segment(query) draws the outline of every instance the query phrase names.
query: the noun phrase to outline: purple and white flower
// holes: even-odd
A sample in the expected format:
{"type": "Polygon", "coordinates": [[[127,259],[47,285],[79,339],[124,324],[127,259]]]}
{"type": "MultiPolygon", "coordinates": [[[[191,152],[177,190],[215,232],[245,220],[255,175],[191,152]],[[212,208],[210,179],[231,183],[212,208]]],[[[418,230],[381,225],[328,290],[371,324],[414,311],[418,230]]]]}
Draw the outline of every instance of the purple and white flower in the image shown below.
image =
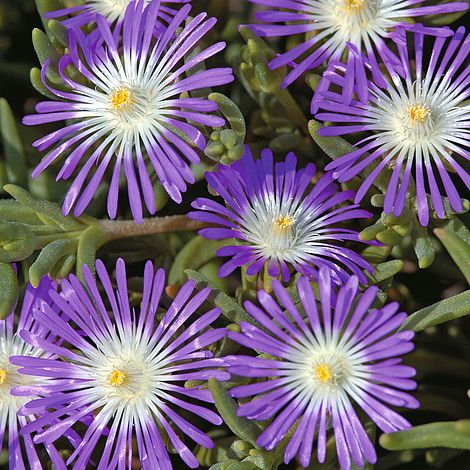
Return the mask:
{"type": "Polygon", "coordinates": [[[334,282],[340,284],[345,282],[351,273],[357,275],[363,283],[367,281],[363,269],[371,270],[370,265],[357,253],[342,245],[346,240],[359,241],[357,231],[335,225],[362,218],[368,218],[371,214],[355,205],[343,205],[354,196],[354,191],[340,191],[330,174],[323,175],[311,186],[316,170],[315,165],[311,163],[301,170],[296,170],[296,156],[290,152],[283,162],[273,163],[273,153],[268,149],[262,151],[260,159],[255,160],[247,146],[244,157],[230,166],[220,165],[216,172],[206,173],[208,183],[225,201],[227,206],[206,198],[198,198],[191,205],[200,211],[188,213],[191,218],[204,221],[217,226],[203,229],[199,233],[208,239],[236,239],[238,243],[218,250],[217,255],[232,257],[221,268],[218,274],[222,277],[227,276],[238,267],[248,265],[247,275],[257,275],[267,263],[268,274],[275,277],[281,275],[285,281],[289,280],[291,267],[303,275],[316,277],[318,268],[325,267],[331,270],[334,282]]]}
{"type": "Polygon", "coordinates": [[[245,400],[237,411],[238,415],[254,420],[271,420],[257,440],[257,445],[270,450],[277,446],[293,426],[297,425],[285,449],[284,458],[286,463],[298,455],[301,465],[306,468],[311,460],[315,439],[318,461],[325,462],[327,434],[331,427],[335,436],[338,459],[342,470],[350,470],[352,461],[361,469],[366,462],[374,463],[377,459],[375,449],[358,416],[357,409],[361,409],[383,432],[392,432],[410,427],[409,422],[391,409],[389,405],[416,409],[419,405],[417,400],[404,391],[416,388],[414,368],[402,364],[400,356],[412,350],[414,333],[410,331],[395,332],[406,317],[406,313],[397,313],[399,305],[395,302],[378,309],[370,309],[378,292],[378,287],[370,287],[362,294],[358,292],[358,279],[354,275],[334,296],[328,270],[322,269],[319,276],[319,297],[315,295],[309,281],[305,277],[297,281],[297,291],[304,314],[300,313],[286,289],[277,281],[272,282],[277,301],[263,290],[258,292],[259,307],[248,301],[244,305],[250,314],[264,329],[245,322],[240,323],[241,333],[229,332],[228,337],[247,348],[272,357],[226,356],[229,372],[245,377],[254,378],[255,382],[233,388],[230,395],[245,400]],[[255,397],[247,403],[247,397],[255,397]]]}
{"type": "Polygon", "coordinates": [[[204,289],[193,296],[195,286],[192,280],[183,285],[161,320],[157,320],[158,310],[165,283],[165,273],[161,268],[155,273],[150,261],[146,263],[141,304],[138,312],[130,307],[124,261],[120,258],[116,265],[116,292],[102,262],[96,262],[96,271],[105,296],[101,295],[96,281],[87,266],[83,271],[85,287],[72,275],[61,283],[62,293],[50,292],[51,298],[58,313],[46,305],[34,314],[39,324],[57,335],[56,340],[41,340],[32,333],[27,341],[39,345],[44,351],[57,354],[62,359],[47,359],[17,356],[11,360],[26,377],[42,376],[48,379],[47,384],[40,387],[16,388],[15,394],[36,392],[41,398],[29,402],[25,408],[31,411],[45,407],[50,411],[25,427],[24,432],[36,433],[33,442],[51,444],[84,417],[91,419],[80,444],[67,462],[74,469],[84,469],[100,439],[104,440],[104,450],[99,457],[98,468],[124,468],[132,459],[135,438],[142,469],[172,469],[162,432],[190,468],[198,467],[198,461],[182,439],[183,434],[204,447],[213,447],[212,440],[179,413],[180,408],[217,426],[223,422],[215,412],[194,402],[212,402],[210,392],[200,387],[184,388],[184,382],[188,380],[204,381],[211,377],[226,381],[230,374],[217,368],[224,364],[222,359],[214,358],[208,347],[226,335],[225,328],[210,329],[211,324],[221,315],[219,309],[213,309],[199,315],[195,314],[209,295],[210,289],[204,289]]]}
{"type": "MultiPolygon", "coordinates": [[[[256,33],[262,36],[275,37],[291,36],[305,33],[309,36],[301,44],[286,52],[278,55],[270,64],[272,70],[290,64],[293,68],[284,81],[285,86],[289,85],[303,73],[320,65],[326,60],[333,59],[338,60],[347,49],[347,43],[351,43],[366,54],[371,62],[375,64],[378,56],[382,57],[388,49],[385,40],[394,29],[410,18],[468,10],[468,2],[431,3],[425,0],[248,0],[253,3],[273,8],[257,13],[257,19],[266,24],[257,24],[251,25],[256,33]]],[[[348,75],[350,79],[354,76],[354,69],[349,66],[348,75]]],[[[352,63],[355,57],[349,53],[348,63],[352,63]]],[[[348,97],[350,100],[351,94],[350,89],[348,97]]]]}
{"type": "Polygon", "coordinates": [[[155,29],[160,3],[154,0],[144,9],[142,3],[129,3],[123,21],[121,45],[103,16],[97,15],[96,20],[100,35],[92,40],[77,29],[69,31],[69,53],[61,58],[58,67],[61,78],[70,90],[64,91],[54,88],[47,82],[46,73],[49,61],[43,65],[42,78],[44,86],[61,101],[42,101],[36,107],[37,114],[24,117],[24,124],[35,125],[68,120],[66,126],[36,141],[34,145],[39,151],[50,150],[33,172],[33,178],[61,158],[67,156],[56,178],[69,179],[78,167],[78,172],[64,200],[63,211],[67,215],[74,205],[74,215],[81,215],[90,202],[109,167],[112,174],[107,201],[108,213],[114,219],[118,208],[118,195],[121,177],[124,172],[132,214],[137,222],[142,221],[142,198],[151,215],[156,212],[155,197],[152,179],[156,176],[173,200],[180,203],[189,183],[196,181],[189,165],[199,163],[200,157],[194,147],[202,151],[207,144],[198,124],[216,128],[224,124],[223,118],[213,114],[218,105],[206,98],[183,96],[199,89],[225,84],[233,80],[231,68],[198,69],[201,63],[222,50],[226,43],[220,42],[200,51],[196,50],[200,41],[216,22],[214,18],[207,19],[204,12],[185,24],[191,6],[184,5],[163,31],[155,29]],[[78,78],[67,75],[69,65],[77,70],[78,78]]]}
{"type": "MultiPolygon", "coordinates": [[[[122,24],[125,16],[125,11],[131,0],[84,0],[84,3],[54,11],[48,12],[44,15],[48,19],[59,19],[65,17],[61,22],[66,28],[80,28],[96,21],[96,15],[103,15],[110,24],[122,24]]],[[[175,8],[185,3],[188,3],[192,0],[160,0],[160,6],[158,14],[159,18],[168,24],[177,12],[175,8]]],[[[153,0],[141,0],[146,6],[153,0]]]]}
{"type": "MultiPolygon", "coordinates": [[[[334,125],[320,129],[319,134],[329,136],[362,133],[356,150],[333,161],[325,169],[334,171],[334,177],[340,182],[348,181],[370,166],[372,171],[364,180],[356,195],[355,202],[360,202],[378,175],[386,168],[393,169],[385,195],[384,212],[399,215],[403,212],[408,191],[414,176],[416,189],[416,202],[419,221],[423,226],[429,223],[430,201],[438,217],[443,218],[446,212],[442,192],[446,194],[452,209],[458,212],[463,211],[462,202],[450,173],[461,179],[466,187],[470,189],[470,176],[461,164],[470,160],[470,83],[468,79],[469,68],[468,64],[470,37],[462,27],[454,33],[448,28],[427,28],[417,25],[412,27],[398,29],[393,36],[398,52],[396,60],[384,60],[385,70],[367,61],[366,66],[371,69],[370,81],[365,74],[354,91],[365,90],[365,97],[346,105],[338,88],[348,87],[348,65],[338,63],[332,64],[326,77],[330,83],[323,90],[316,104],[322,111],[316,117],[320,120],[331,121],[334,125]]],[[[364,59],[357,55],[357,60],[364,59]]]]}
{"type": "MultiPolygon", "coordinates": [[[[26,376],[18,372],[18,367],[9,362],[11,356],[21,355],[31,358],[48,358],[53,357],[55,353],[45,352],[33,345],[28,344],[25,340],[30,334],[42,339],[48,338],[48,330],[45,329],[34,320],[32,314],[33,309],[38,308],[49,302],[48,290],[55,286],[48,278],[44,278],[36,289],[28,285],[23,297],[23,301],[17,327],[15,329],[15,313],[10,314],[5,320],[0,320],[0,452],[2,448],[5,433],[7,429],[8,443],[8,464],[10,469],[21,470],[32,468],[39,470],[43,468],[40,457],[30,435],[21,432],[36,417],[30,413],[22,414],[21,410],[26,403],[36,395],[30,392],[24,396],[15,396],[10,393],[14,387],[21,386],[27,387],[44,382],[41,378],[26,376]]],[[[46,444],[45,448],[51,461],[58,470],[66,469],[64,462],[52,444],[46,444]]]]}

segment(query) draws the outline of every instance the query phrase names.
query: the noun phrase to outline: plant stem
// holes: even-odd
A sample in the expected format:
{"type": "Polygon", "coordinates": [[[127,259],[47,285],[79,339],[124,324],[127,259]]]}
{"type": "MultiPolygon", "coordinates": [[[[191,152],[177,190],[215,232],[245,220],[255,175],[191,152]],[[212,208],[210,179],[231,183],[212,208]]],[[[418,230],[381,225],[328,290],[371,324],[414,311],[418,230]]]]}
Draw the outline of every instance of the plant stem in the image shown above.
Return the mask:
{"type": "Polygon", "coordinates": [[[132,220],[118,221],[106,220],[102,220],[98,223],[105,231],[109,240],[123,239],[124,238],[170,232],[195,231],[199,230],[207,226],[206,223],[190,219],[185,215],[179,215],[175,216],[145,218],[141,224],[137,224],[132,220]]]}

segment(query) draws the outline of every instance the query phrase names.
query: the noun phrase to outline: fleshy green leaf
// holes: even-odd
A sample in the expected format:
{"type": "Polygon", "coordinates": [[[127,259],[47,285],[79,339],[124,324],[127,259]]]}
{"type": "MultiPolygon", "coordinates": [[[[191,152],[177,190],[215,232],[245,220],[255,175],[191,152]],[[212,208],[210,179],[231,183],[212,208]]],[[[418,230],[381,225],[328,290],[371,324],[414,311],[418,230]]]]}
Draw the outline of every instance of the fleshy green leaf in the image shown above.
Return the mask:
{"type": "Polygon", "coordinates": [[[47,78],[56,84],[62,83],[57,67],[59,60],[59,55],[57,50],[51,42],[47,34],[35,27],[32,32],[32,42],[40,63],[42,67],[46,61],[49,60],[49,65],[46,70],[47,78]]]}
{"type": "Polygon", "coordinates": [[[77,240],[69,239],[58,239],[48,244],[40,253],[37,259],[31,266],[29,270],[30,281],[33,286],[37,287],[42,277],[51,272],[61,259],[69,255],[74,255],[77,248],[77,240]]]}
{"type": "Polygon", "coordinates": [[[47,22],[47,26],[50,34],[51,34],[60,42],[62,46],[67,47],[68,45],[68,31],[66,27],[59,21],[51,19],[47,22]]]}
{"type": "Polygon", "coordinates": [[[39,68],[35,67],[33,67],[30,72],[30,79],[31,83],[36,90],[37,91],[44,96],[51,99],[56,99],[56,98],[46,87],[43,83],[41,77],[41,72],[39,68]]]}
{"type": "Polygon", "coordinates": [[[2,320],[12,312],[16,303],[18,295],[18,283],[17,276],[13,268],[10,264],[0,263],[0,320],[2,320]]]}
{"type": "Polygon", "coordinates": [[[190,240],[179,252],[174,261],[168,276],[168,284],[181,284],[186,280],[185,271],[187,269],[192,269],[196,270],[208,262],[216,256],[216,251],[227,243],[227,240],[209,240],[205,239],[201,236],[197,235],[190,240]]]}
{"type": "Polygon", "coordinates": [[[8,222],[0,224],[0,262],[5,263],[10,263],[26,259],[35,251],[37,239],[34,233],[29,230],[25,225],[12,222],[8,222]]]}
{"type": "Polygon", "coordinates": [[[235,131],[239,141],[244,142],[246,134],[246,126],[244,117],[237,105],[231,100],[226,96],[220,93],[212,93],[208,96],[209,100],[210,100],[215,102],[218,106],[220,112],[225,116],[229,123],[232,130],[235,131]]]}
{"type": "Polygon", "coordinates": [[[394,276],[399,272],[400,272],[404,264],[402,260],[393,260],[386,262],[378,264],[375,268],[373,273],[369,277],[372,283],[375,284],[379,283],[394,276]]]}
{"type": "Polygon", "coordinates": [[[379,440],[381,446],[388,450],[421,449],[425,449],[435,447],[444,447],[456,449],[463,449],[470,450],[470,420],[461,420],[454,422],[436,422],[417,426],[407,430],[382,435],[379,440]]]}
{"type": "Polygon", "coordinates": [[[82,269],[84,265],[88,266],[93,273],[95,268],[96,254],[97,250],[108,240],[108,235],[104,229],[98,225],[92,225],[85,230],[79,239],[77,251],[77,275],[82,279],[82,269]]]}
{"type": "Polygon", "coordinates": [[[46,217],[48,224],[58,227],[64,231],[68,231],[83,230],[83,225],[81,224],[71,216],[63,216],[60,208],[58,204],[43,200],[37,201],[27,190],[15,185],[9,184],[4,187],[6,192],[23,205],[29,208],[38,214],[40,214],[46,217]]]}
{"type": "Polygon", "coordinates": [[[208,386],[214,400],[217,409],[224,422],[230,429],[233,433],[243,440],[255,446],[257,438],[261,434],[261,430],[253,421],[237,416],[236,411],[238,407],[234,399],[231,398],[221,384],[214,378],[210,378],[208,382],[208,386]]]}
{"type": "Polygon", "coordinates": [[[420,310],[408,317],[399,330],[410,329],[416,332],[421,331],[429,327],[437,325],[470,314],[470,290],[467,291],[443,300],[420,310]]]}
{"type": "Polygon", "coordinates": [[[462,272],[468,282],[470,283],[470,245],[453,231],[449,225],[443,228],[438,228],[433,231],[445,247],[454,261],[462,272]]]}
{"type": "Polygon", "coordinates": [[[6,178],[8,182],[24,186],[27,182],[27,176],[28,172],[22,143],[18,131],[17,125],[11,109],[6,99],[0,98],[0,130],[1,140],[3,144],[3,151],[5,162],[6,178]]]}
{"type": "Polygon", "coordinates": [[[249,316],[249,315],[234,299],[217,288],[213,283],[200,273],[194,270],[188,269],[184,271],[189,279],[193,279],[196,283],[196,288],[201,289],[207,287],[211,288],[210,300],[212,301],[214,305],[221,309],[222,313],[233,323],[239,323],[240,321],[244,321],[256,324],[255,320],[249,316]]]}
{"type": "Polygon", "coordinates": [[[36,0],[36,7],[47,33],[51,34],[51,38],[54,38],[54,35],[50,33],[48,28],[49,20],[45,16],[46,13],[65,8],[61,0],[36,0]]]}
{"type": "Polygon", "coordinates": [[[431,238],[429,235],[427,228],[420,226],[415,226],[412,231],[412,239],[415,253],[418,259],[418,264],[421,270],[431,266],[435,258],[435,249],[431,238]]]}

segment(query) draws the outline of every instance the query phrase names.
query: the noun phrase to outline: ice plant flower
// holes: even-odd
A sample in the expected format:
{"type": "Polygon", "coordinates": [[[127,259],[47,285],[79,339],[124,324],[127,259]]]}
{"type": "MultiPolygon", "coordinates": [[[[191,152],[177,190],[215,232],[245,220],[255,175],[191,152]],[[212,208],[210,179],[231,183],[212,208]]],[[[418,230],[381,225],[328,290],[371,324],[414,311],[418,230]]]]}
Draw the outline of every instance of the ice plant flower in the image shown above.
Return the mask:
{"type": "MultiPolygon", "coordinates": [[[[461,199],[449,172],[461,179],[466,187],[470,189],[470,176],[460,163],[470,160],[470,117],[468,67],[470,38],[461,27],[455,33],[447,28],[427,28],[417,25],[410,29],[399,28],[394,35],[399,55],[400,71],[393,61],[385,61],[383,70],[371,63],[366,64],[373,70],[369,81],[365,75],[361,87],[369,92],[368,99],[354,101],[346,106],[337,88],[325,87],[317,103],[322,112],[317,114],[317,119],[333,122],[332,126],[321,129],[319,133],[326,136],[361,133],[356,150],[333,161],[325,169],[334,171],[334,177],[343,182],[350,180],[368,166],[371,170],[356,194],[355,203],[360,202],[368,189],[380,173],[386,168],[393,169],[385,196],[384,212],[399,215],[403,212],[407,195],[413,175],[416,185],[416,202],[419,221],[423,226],[429,223],[430,202],[438,217],[443,218],[445,214],[445,207],[442,196],[444,190],[452,209],[458,212],[463,210],[461,199]],[[430,201],[426,193],[430,191],[430,201]]],[[[344,64],[333,64],[327,75],[329,82],[335,87],[348,87],[344,64]]]]}
{"type": "Polygon", "coordinates": [[[191,205],[199,211],[188,214],[191,218],[207,222],[216,226],[203,229],[198,233],[209,239],[235,239],[240,243],[220,248],[217,255],[232,257],[220,268],[219,275],[224,277],[240,266],[248,265],[247,274],[256,275],[266,264],[270,276],[281,275],[286,282],[290,277],[290,267],[307,276],[315,276],[319,267],[326,267],[332,270],[332,277],[336,283],[343,283],[352,271],[363,282],[367,281],[362,269],[370,269],[370,265],[356,252],[343,246],[343,242],[348,240],[359,241],[357,232],[335,225],[360,218],[368,218],[371,214],[355,205],[345,204],[355,193],[351,191],[341,191],[333,181],[331,174],[322,175],[312,187],[311,183],[316,171],[315,165],[311,163],[301,170],[296,170],[296,158],[294,154],[288,154],[284,162],[273,164],[273,153],[267,149],[262,152],[260,159],[254,160],[248,147],[243,158],[230,166],[220,165],[216,172],[206,173],[207,182],[225,201],[227,206],[206,198],[198,198],[191,205]]]}
{"type": "MultiPolygon", "coordinates": [[[[215,412],[194,402],[211,402],[211,393],[199,387],[184,388],[185,380],[205,380],[212,377],[225,381],[229,376],[227,372],[217,369],[223,362],[206,348],[225,336],[225,328],[210,329],[210,325],[220,316],[220,310],[213,309],[199,315],[195,314],[209,294],[210,289],[204,289],[193,296],[194,282],[190,281],[183,285],[161,320],[157,321],[157,310],[165,284],[165,274],[161,268],[155,273],[150,260],[145,266],[142,299],[138,313],[130,307],[124,261],[120,258],[116,265],[116,292],[102,262],[96,262],[96,272],[105,295],[101,295],[98,285],[89,269],[84,267],[85,288],[73,274],[61,283],[62,293],[50,292],[55,311],[46,305],[34,315],[41,326],[57,334],[55,341],[41,341],[40,348],[58,354],[62,359],[45,359],[19,356],[11,359],[23,375],[48,377],[48,384],[36,390],[42,397],[27,404],[26,408],[33,412],[38,407],[45,407],[50,411],[36,421],[25,427],[25,432],[36,432],[33,442],[51,444],[83,417],[92,417],[81,442],[67,462],[74,469],[84,469],[101,437],[104,442],[104,450],[97,459],[99,468],[124,468],[135,454],[133,440],[137,442],[138,457],[144,470],[171,469],[171,463],[164,442],[167,437],[188,467],[198,467],[198,461],[180,437],[186,435],[203,447],[213,447],[213,441],[179,413],[179,408],[213,424],[221,424],[222,420],[215,412]],[[105,304],[110,306],[110,312],[106,309],[105,304]]],[[[31,334],[30,342],[35,344],[36,338],[31,334]]],[[[15,393],[21,394],[23,388],[19,386],[15,393]]],[[[34,387],[28,387],[28,392],[34,391],[34,387]]]]}
{"type": "Polygon", "coordinates": [[[126,10],[122,31],[122,44],[117,41],[104,17],[97,14],[96,20],[101,39],[91,41],[78,29],[69,31],[69,53],[61,58],[58,68],[62,79],[71,90],[62,91],[51,86],[46,80],[47,60],[42,70],[42,80],[49,91],[61,101],[42,101],[36,107],[37,114],[24,117],[24,124],[33,125],[69,120],[66,126],[36,141],[34,145],[39,151],[50,150],[33,172],[33,177],[67,154],[57,179],[69,179],[76,169],[80,167],[64,201],[63,212],[68,215],[73,206],[75,215],[81,214],[87,207],[109,167],[112,174],[107,201],[108,213],[112,219],[116,216],[121,173],[125,176],[131,209],[136,222],[142,221],[142,197],[149,212],[153,214],[156,210],[152,178],[157,177],[172,199],[181,203],[181,194],[194,179],[190,166],[199,162],[199,155],[193,147],[203,150],[207,143],[197,124],[218,127],[224,124],[224,119],[212,113],[218,108],[215,103],[204,98],[183,96],[199,89],[229,83],[233,78],[231,68],[195,70],[205,60],[222,50],[226,44],[220,42],[201,51],[195,51],[204,35],[214,26],[216,19],[206,19],[206,13],[199,14],[185,25],[191,6],[184,5],[164,30],[154,29],[160,2],[153,0],[144,10],[143,3],[130,3],[126,10]],[[80,80],[76,81],[67,74],[68,66],[75,67],[80,80]],[[188,54],[193,54],[189,61],[188,54]]]}
{"type": "MultiPolygon", "coordinates": [[[[104,16],[110,24],[116,24],[121,25],[124,19],[126,8],[132,0],[84,0],[84,3],[70,7],[48,12],[44,15],[48,19],[59,19],[65,17],[61,22],[66,28],[80,28],[90,23],[94,23],[98,14],[104,16]]],[[[188,3],[192,0],[160,0],[160,5],[158,17],[166,23],[170,23],[171,19],[177,12],[176,8],[180,7],[184,3],[188,3]]],[[[149,4],[152,0],[142,0],[145,6],[149,4]]]]}
{"type": "MultiPolygon", "coordinates": [[[[2,448],[5,432],[7,430],[8,442],[8,464],[10,469],[23,470],[27,468],[42,469],[41,459],[30,435],[19,433],[28,423],[35,419],[35,415],[18,413],[22,408],[33,396],[18,397],[11,394],[13,388],[20,385],[27,387],[41,382],[39,378],[24,376],[18,372],[18,367],[10,363],[10,357],[17,355],[34,358],[48,358],[53,355],[25,342],[25,336],[32,334],[40,338],[46,338],[48,332],[33,319],[32,310],[49,301],[47,291],[54,286],[49,279],[44,278],[36,289],[28,285],[24,294],[17,327],[14,326],[15,314],[11,313],[6,319],[0,321],[0,452],[2,448]]],[[[45,448],[51,461],[57,469],[65,470],[66,466],[56,449],[48,444],[45,448]]]]}
{"type": "Polygon", "coordinates": [[[410,331],[395,332],[406,317],[406,313],[397,313],[399,305],[396,301],[378,309],[371,309],[379,288],[370,286],[362,295],[358,290],[358,279],[354,275],[338,290],[335,302],[328,270],[321,268],[319,278],[319,297],[316,297],[308,280],[302,277],[297,283],[297,290],[305,316],[299,312],[286,289],[277,281],[272,282],[277,301],[264,291],[258,291],[259,307],[248,301],[244,304],[249,313],[264,329],[245,322],[240,323],[241,333],[230,332],[229,337],[243,346],[270,355],[272,359],[230,355],[226,359],[231,373],[256,379],[253,383],[235,387],[230,391],[233,397],[246,399],[237,411],[238,415],[255,420],[272,420],[257,440],[257,445],[269,449],[276,447],[297,421],[297,426],[286,447],[284,457],[286,464],[297,455],[303,467],[309,466],[314,446],[319,461],[324,463],[328,429],[333,429],[339,463],[342,470],[350,470],[352,461],[361,469],[366,462],[375,463],[376,457],[375,449],[356,412],[360,408],[383,432],[392,432],[410,427],[409,422],[391,409],[390,405],[417,409],[419,402],[405,391],[416,388],[414,368],[402,364],[400,356],[412,350],[414,333],[410,331]],[[246,402],[247,397],[254,397],[252,401],[246,402]]]}
{"type": "MultiPolygon", "coordinates": [[[[430,15],[434,15],[466,10],[468,6],[467,2],[451,2],[437,5],[429,1],[405,0],[248,0],[253,3],[266,6],[271,9],[257,13],[257,19],[266,24],[257,24],[251,25],[258,35],[272,37],[279,37],[307,33],[308,37],[301,44],[286,52],[278,55],[270,64],[271,68],[276,69],[285,65],[293,65],[293,69],[287,76],[284,82],[285,86],[289,85],[303,73],[320,65],[326,60],[340,58],[347,49],[347,43],[351,43],[364,52],[372,62],[376,63],[376,56],[383,56],[387,49],[385,40],[389,33],[409,18],[430,15]]],[[[350,68],[347,74],[353,77],[354,70],[350,68]]],[[[353,61],[353,55],[349,54],[348,62],[353,61]]]]}

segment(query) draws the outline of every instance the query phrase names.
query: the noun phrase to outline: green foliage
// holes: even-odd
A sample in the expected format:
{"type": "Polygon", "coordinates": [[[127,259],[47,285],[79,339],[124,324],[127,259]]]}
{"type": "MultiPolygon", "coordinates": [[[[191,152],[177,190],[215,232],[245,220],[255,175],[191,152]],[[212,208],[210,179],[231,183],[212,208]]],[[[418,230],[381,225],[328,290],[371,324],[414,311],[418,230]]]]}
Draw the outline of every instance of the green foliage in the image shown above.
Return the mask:
{"type": "Polygon", "coordinates": [[[436,228],[434,232],[449,253],[456,264],[464,275],[468,283],[470,283],[470,233],[463,224],[455,220],[454,224],[448,224],[441,228],[436,228]],[[457,227],[459,231],[455,231],[457,227]]]}
{"type": "Polygon", "coordinates": [[[260,109],[255,118],[255,125],[253,131],[262,144],[260,148],[268,146],[275,152],[286,152],[294,149],[299,154],[311,154],[311,145],[305,138],[307,131],[306,127],[307,119],[299,105],[288,90],[280,86],[286,74],[286,69],[282,68],[275,70],[269,70],[268,62],[275,57],[275,52],[247,26],[240,26],[240,33],[246,44],[241,47],[240,54],[234,58],[234,67],[237,77],[249,95],[258,105],[260,109]]]}
{"type": "Polygon", "coordinates": [[[89,217],[77,218],[70,216],[63,216],[60,208],[57,204],[47,201],[36,200],[29,192],[18,186],[7,184],[4,188],[15,200],[0,200],[0,217],[3,222],[0,226],[0,261],[7,263],[18,262],[30,257],[34,252],[39,251],[38,255],[29,267],[29,277],[32,284],[37,287],[42,276],[49,274],[59,277],[65,277],[76,264],[79,273],[84,263],[93,266],[97,248],[100,240],[95,234],[91,238],[87,236],[90,224],[97,223],[89,217]]]}
{"type": "Polygon", "coordinates": [[[12,312],[17,300],[18,294],[18,281],[16,273],[11,265],[0,262],[0,292],[2,293],[0,296],[0,319],[2,320],[12,312]]]}
{"type": "Polygon", "coordinates": [[[191,269],[187,269],[185,272],[188,278],[195,280],[197,289],[202,289],[209,286],[211,289],[210,299],[214,305],[220,309],[224,316],[225,316],[233,323],[240,323],[240,321],[244,321],[257,324],[242,307],[237,302],[237,301],[216,287],[213,283],[200,273],[191,269]]]}
{"type": "Polygon", "coordinates": [[[207,146],[204,152],[206,156],[214,160],[227,165],[241,158],[244,152],[244,144],[246,136],[246,126],[244,118],[240,110],[236,104],[226,96],[219,93],[211,93],[208,98],[213,101],[218,105],[219,110],[227,120],[229,128],[213,131],[207,146]]]}
{"type": "Polygon", "coordinates": [[[407,318],[400,329],[411,329],[418,332],[430,327],[465,316],[470,314],[470,290],[451,297],[419,310],[407,318]]]}
{"type": "Polygon", "coordinates": [[[2,179],[0,171],[0,182],[2,186],[7,183],[25,185],[27,172],[26,165],[26,161],[24,153],[23,146],[13,114],[8,102],[4,99],[0,97],[0,141],[3,146],[3,151],[4,161],[0,161],[0,165],[4,166],[5,175],[2,179]]]}
{"type": "Polygon", "coordinates": [[[470,420],[460,420],[455,422],[438,422],[426,424],[414,427],[408,430],[382,435],[379,440],[380,444],[387,450],[422,449],[426,449],[434,447],[446,447],[456,449],[461,449],[470,450],[470,420]]]}
{"type": "Polygon", "coordinates": [[[169,272],[168,279],[169,284],[181,284],[186,281],[185,269],[197,270],[212,259],[215,258],[217,249],[227,244],[226,240],[219,241],[217,240],[213,240],[209,241],[200,236],[196,236],[189,241],[181,250],[176,257],[169,272]]]}
{"type": "Polygon", "coordinates": [[[256,446],[256,441],[262,431],[253,421],[237,416],[236,411],[238,407],[236,403],[228,394],[224,387],[215,379],[210,378],[208,384],[217,409],[220,415],[226,424],[236,436],[254,446],[256,446]]]}

